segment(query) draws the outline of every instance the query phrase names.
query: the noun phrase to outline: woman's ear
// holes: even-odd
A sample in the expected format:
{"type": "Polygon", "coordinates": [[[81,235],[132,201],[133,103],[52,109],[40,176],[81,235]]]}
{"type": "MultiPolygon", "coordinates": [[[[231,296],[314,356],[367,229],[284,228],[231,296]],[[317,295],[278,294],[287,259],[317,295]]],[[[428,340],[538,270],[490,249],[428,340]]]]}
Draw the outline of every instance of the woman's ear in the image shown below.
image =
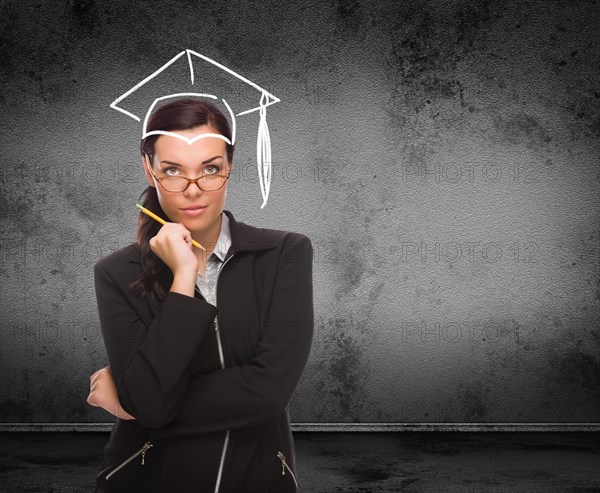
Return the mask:
{"type": "Polygon", "coordinates": [[[149,170],[149,167],[151,164],[149,156],[147,154],[143,154],[142,157],[142,165],[149,184],[150,186],[154,187],[156,186],[153,178],[149,170]]]}

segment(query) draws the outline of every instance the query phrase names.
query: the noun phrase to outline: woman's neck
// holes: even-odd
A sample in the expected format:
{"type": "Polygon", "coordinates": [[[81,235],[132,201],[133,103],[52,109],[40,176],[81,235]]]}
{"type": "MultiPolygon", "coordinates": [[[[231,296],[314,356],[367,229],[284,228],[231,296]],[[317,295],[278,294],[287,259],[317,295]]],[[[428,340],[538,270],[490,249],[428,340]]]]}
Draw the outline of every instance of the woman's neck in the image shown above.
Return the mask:
{"type": "Polygon", "coordinates": [[[222,213],[216,222],[206,230],[192,232],[192,238],[206,248],[206,251],[198,249],[200,260],[205,262],[215,248],[220,233],[222,222],[222,213]]]}

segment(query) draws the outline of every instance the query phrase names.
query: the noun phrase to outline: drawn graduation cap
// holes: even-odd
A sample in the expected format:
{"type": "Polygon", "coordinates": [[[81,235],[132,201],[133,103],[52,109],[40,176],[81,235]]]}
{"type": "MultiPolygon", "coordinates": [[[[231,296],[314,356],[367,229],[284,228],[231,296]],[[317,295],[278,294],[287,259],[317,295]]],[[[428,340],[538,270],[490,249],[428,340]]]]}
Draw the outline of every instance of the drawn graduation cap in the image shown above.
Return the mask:
{"type": "Polygon", "coordinates": [[[271,144],[266,118],[266,108],[281,100],[263,88],[219,63],[190,49],[186,49],[178,54],[160,68],[113,101],[109,106],[139,122],[143,120],[143,128],[142,139],[152,134],[170,135],[183,140],[191,144],[201,138],[212,136],[220,138],[233,145],[236,139],[236,117],[259,111],[259,121],[256,152],[259,179],[263,201],[261,209],[267,204],[272,174],[271,165],[271,144]],[[147,126],[150,115],[158,104],[164,104],[177,97],[199,97],[211,99],[218,106],[222,105],[226,109],[223,113],[230,116],[232,133],[231,142],[227,137],[212,133],[205,133],[196,135],[189,139],[179,134],[159,129],[148,132],[147,126]]]}

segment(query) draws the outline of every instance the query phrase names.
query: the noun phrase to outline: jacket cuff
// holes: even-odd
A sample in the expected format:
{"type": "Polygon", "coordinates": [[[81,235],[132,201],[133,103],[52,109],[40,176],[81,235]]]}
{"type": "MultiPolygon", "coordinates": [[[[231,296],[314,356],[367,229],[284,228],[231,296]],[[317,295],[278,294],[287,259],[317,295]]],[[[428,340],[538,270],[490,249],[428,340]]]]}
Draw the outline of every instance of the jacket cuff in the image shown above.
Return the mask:
{"type": "Polygon", "coordinates": [[[168,304],[177,306],[183,309],[198,309],[202,311],[202,313],[206,313],[206,310],[213,311],[215,316],[218,312],[218,308],[216,306],[209,303],[204,299],[193,297],[169,290],[163,302],[168,304]]]}

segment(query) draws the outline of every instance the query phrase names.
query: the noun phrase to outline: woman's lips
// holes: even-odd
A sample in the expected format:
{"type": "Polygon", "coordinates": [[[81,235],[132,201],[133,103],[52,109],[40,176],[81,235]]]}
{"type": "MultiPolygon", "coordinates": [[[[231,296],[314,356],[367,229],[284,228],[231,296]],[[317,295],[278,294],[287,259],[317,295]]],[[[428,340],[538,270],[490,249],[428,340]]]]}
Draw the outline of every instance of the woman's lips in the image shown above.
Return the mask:
{"type": "Polygon", "coordinates": [[[183,209],[181,209],[184,214],[191,216],[197,216],[203,213],[207,208],[207,206],[190,206],[190,207],[183,209]]]}

